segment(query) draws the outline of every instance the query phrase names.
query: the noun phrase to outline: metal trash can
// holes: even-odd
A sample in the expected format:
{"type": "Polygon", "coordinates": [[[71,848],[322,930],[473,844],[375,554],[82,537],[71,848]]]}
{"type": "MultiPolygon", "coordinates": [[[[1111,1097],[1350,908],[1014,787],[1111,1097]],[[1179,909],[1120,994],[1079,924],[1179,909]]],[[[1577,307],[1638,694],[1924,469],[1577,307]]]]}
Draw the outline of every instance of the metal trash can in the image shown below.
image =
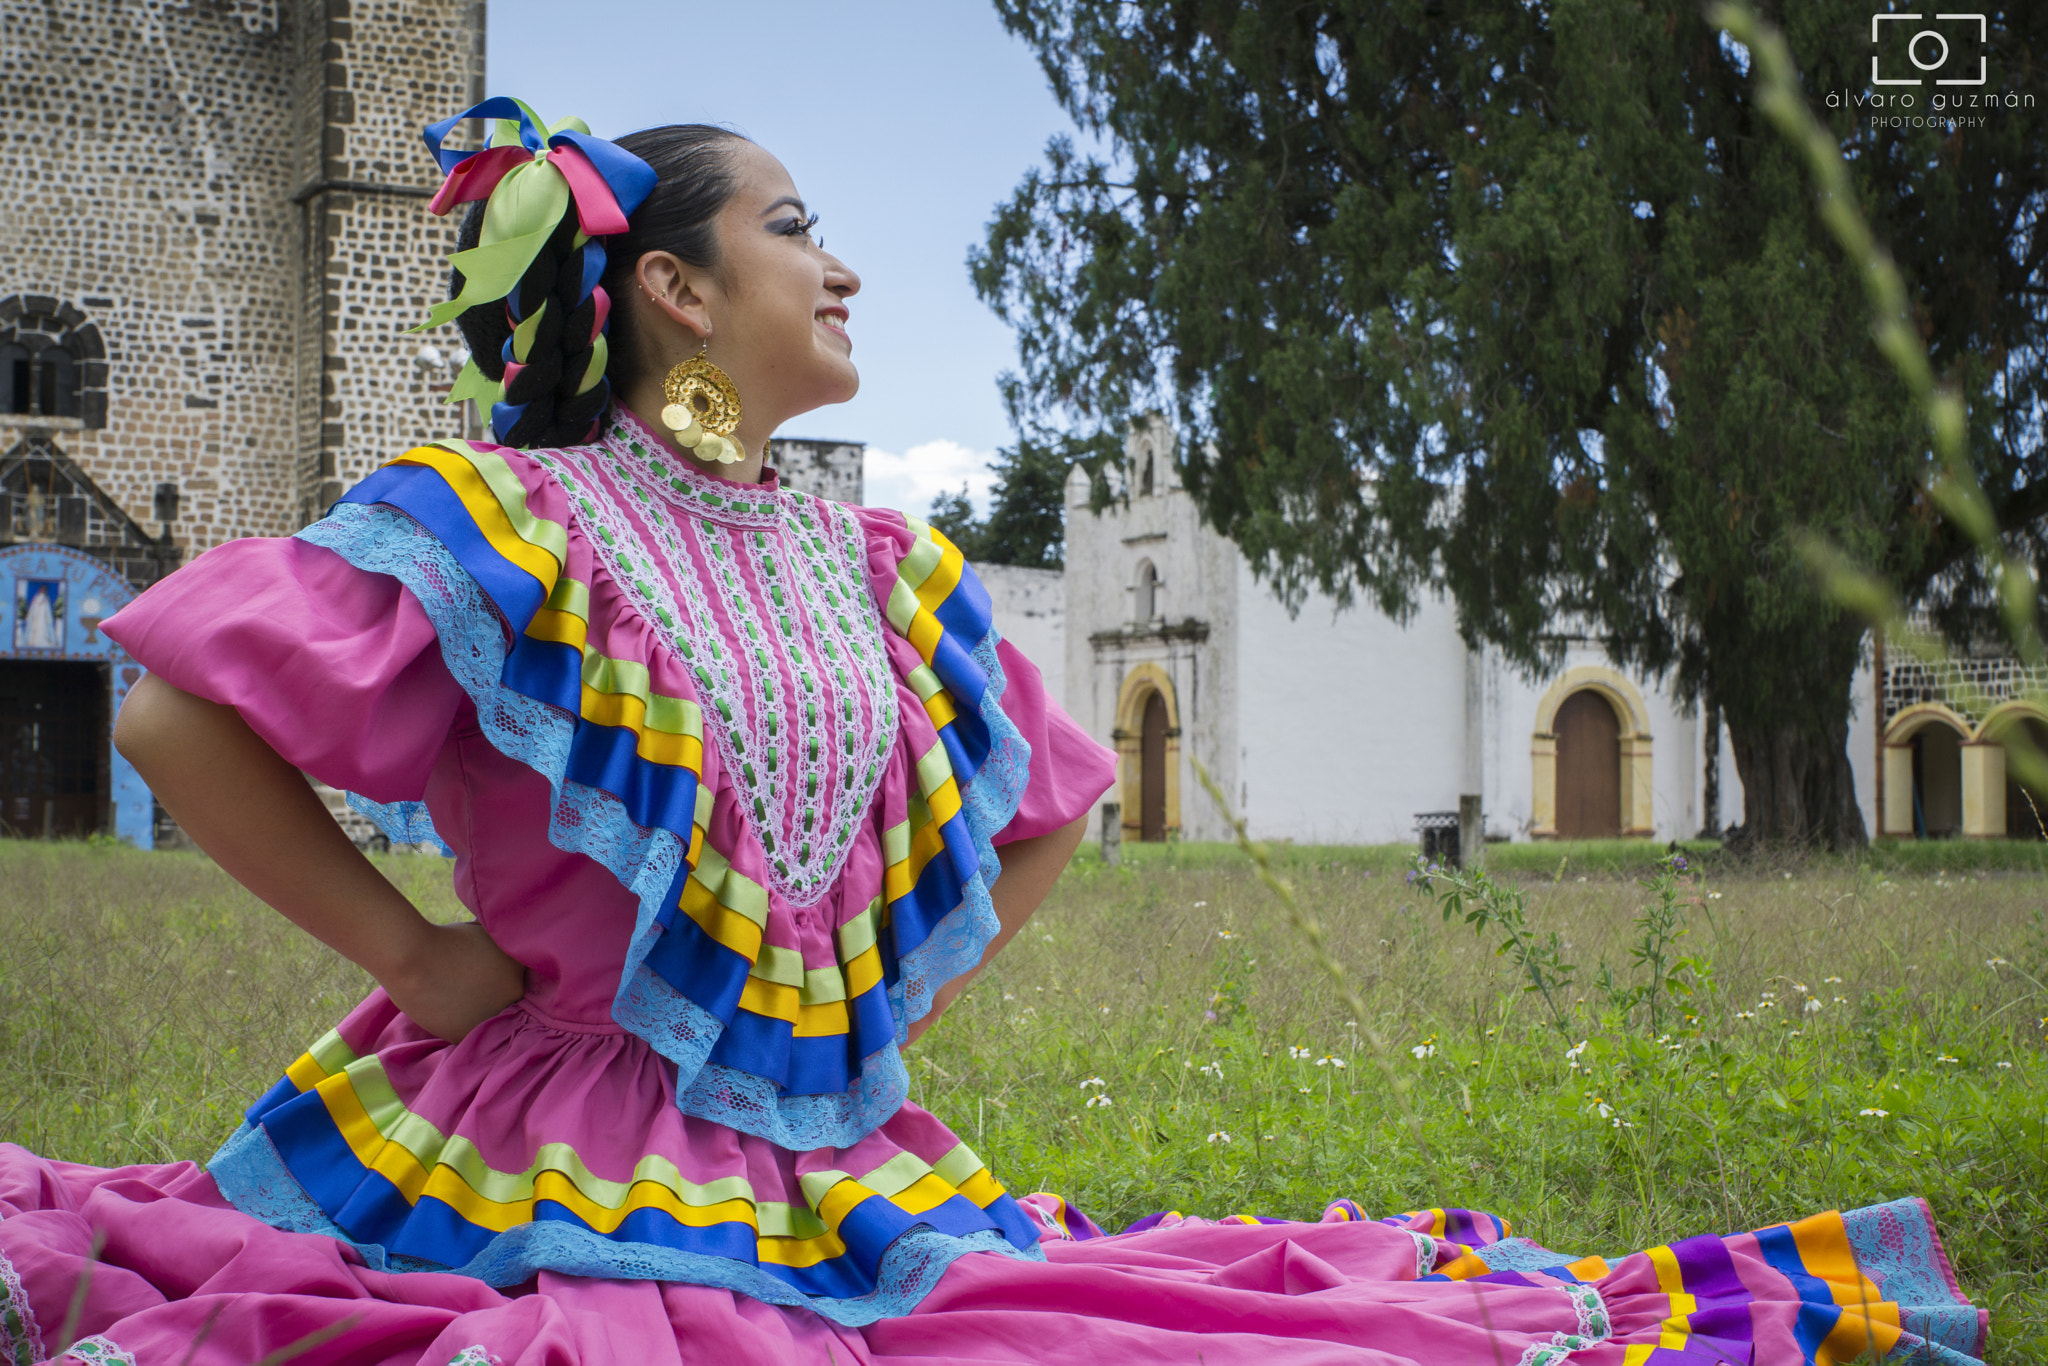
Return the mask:
{"type": "Polygon", "coordinates": [[[1459,811],[1418,812],[1413,820],[1420,839],[1422,857],[1428,862],[1441,863],[1451,867],[1461,867],[1460,825],[1461,819],[1459,811]]]}

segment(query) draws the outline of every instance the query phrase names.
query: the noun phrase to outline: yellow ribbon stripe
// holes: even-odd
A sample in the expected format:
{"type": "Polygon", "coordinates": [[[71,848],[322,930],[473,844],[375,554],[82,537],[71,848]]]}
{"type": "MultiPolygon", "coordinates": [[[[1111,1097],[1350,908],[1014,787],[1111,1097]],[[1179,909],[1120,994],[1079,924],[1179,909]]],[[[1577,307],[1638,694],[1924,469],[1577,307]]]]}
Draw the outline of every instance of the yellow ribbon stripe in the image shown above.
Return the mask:
{"type": "Polygon", "coordinates": [[[358,1162],[385,1177],[411,1204],[428,1197],[443,1201],[476,1226],[500,1233],[532,1221],[536,1201],[560,1203],[597,1232],[612,1233],[633,1211],[656,1208],[690,1228],[742,1222],[755,1231],[759,1260],[794,1267],[810,1266],[846,1252],[838,1230],[846,1215],[864,1199],[880,1196],[908,1214],[922,1214],[960,1193],[984,1209],[1004,1191],[964,1143],[934,1168],[905,1151],[861,1178],[844,1173],[815,1174],[803,1180],[807,1200],[812,1199],[819,1175],[837,1178],[813,1208],[782,1202],[759,1202],[743,1176],[700,1185],[686,1181],[665,1159],[642,1158],[630,1183],[598,1179],[565,1144],[545,1145],[530,1170],[515,1175],[490,1168],[467,1140],[446,1137],[400,1102],[374,1056],[323,1077],[313,1088],[358,1162]],[[971,1165],[972,1171],[958,1187],[940,1173],[971,1165]]]}

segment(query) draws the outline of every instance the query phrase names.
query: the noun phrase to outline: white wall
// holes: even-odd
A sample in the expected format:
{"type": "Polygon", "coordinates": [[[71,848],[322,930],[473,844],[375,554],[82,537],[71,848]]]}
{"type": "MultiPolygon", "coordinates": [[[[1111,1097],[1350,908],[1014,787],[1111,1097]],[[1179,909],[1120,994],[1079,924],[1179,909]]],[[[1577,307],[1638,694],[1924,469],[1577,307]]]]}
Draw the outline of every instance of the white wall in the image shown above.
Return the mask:
{"type": "Polygon", "coordinates": [[[1001,636],[1039,668],[1052,700],[1065,707],[1066,655],[1065,632],[1065,580],[1062,571],[1011,566],[976,564],[975,571],[991,597],[994,625],[1001,636]]]}
{"type": "Polygon", "coordinates": [[[1336,614],[1329,598],[1312,597],[1293,618],[1239,559],[1239,791],[1254,835],[1321,843],[1378,843],[1412,839],[1417,812],[1455,810],[1467,774],[1465,654],[1449,605],[1427,600],[1405,628],[1366,605],[1336,614]]]}

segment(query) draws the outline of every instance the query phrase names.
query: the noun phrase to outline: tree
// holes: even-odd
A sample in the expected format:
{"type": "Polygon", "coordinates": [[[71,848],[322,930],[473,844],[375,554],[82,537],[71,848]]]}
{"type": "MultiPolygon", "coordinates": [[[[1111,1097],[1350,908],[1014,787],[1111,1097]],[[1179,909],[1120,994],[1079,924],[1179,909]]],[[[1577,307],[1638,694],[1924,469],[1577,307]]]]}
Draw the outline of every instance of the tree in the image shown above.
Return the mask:
{"type": "MultiPolygon", "coordinates": [[[[1080,125],[1114,149],[1106,162],[1057,139],[993,221],[971,264],[978,289],[1020,337],[1013,410],[1035,436],[1060,429],[1097,444],[1150,407],[1176,413],[1187,485],[1205,514],[1286,595],[1364,593],[1399,617],[1427,590],[1450,594],[1468,642],[1491,642],[1531,672],[1555,665],[1563,622],[1600,634],[1616,663],[1673,675],[1682,697],[1720,707],[1745,788],[1745,838],[1863,843],[1846,745],[1863,626],[1820,595],[1795,550],[1802,530],[1818,531],[1961,624],[1985,594],[1982,566],[1924,495],[1931,453],[1910,404],[1871,343],[1858,285],[1818,222],[1795,155],[1752,108],[1743,50],[1708,26],[1694,0],[1161,0],[996,0],[1006,25],[1036,50],[1056,95],[1080,125]]],[[[2047,568],[2048,454],[2042,442],[2046,148],[2034,111],[1997,108],[1956,129],[1872,126],[1868,0],[1807,0],[1779,17],[1859,176],[1862,205],[1904,269],[1935,364],[1970,400],[1973,459],[2000,518],[2047,568]]],[[[2023,55],[2048,49],[2048,6],[1999,9],[1988,27],[1989,90],[2037,99],[2045,75],[2023,55]]]]}
{"type": "Polygon", "coordinates": [[[978,521],[964,485],[959,493],[942,493],[934,501],[927,519],[956,543],[969,561],[1059,570],[1063,564],[1065,482],[1075,463],[1091,469],[1097,462],[1089,451],[1071,450],[1065,443],[1025,440],[999,451],[990,468],[996,473],[990,516],[978,521]]]}

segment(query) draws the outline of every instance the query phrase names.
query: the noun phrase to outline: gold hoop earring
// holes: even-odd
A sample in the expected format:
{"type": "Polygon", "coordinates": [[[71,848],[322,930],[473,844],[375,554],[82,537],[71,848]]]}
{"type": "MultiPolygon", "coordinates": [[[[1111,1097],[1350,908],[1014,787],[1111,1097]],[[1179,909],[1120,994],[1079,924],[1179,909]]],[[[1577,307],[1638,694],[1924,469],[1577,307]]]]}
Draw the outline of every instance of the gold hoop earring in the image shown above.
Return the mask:
{"type": "Polygon", "coordinates": [[[745,459],[745,451],[729,437],[742,420],[740,398],[729,376],[708,358],[708,336],[699,354],[674,366],[664,379],[663,390],[667,403],[661,413],[661,421],[672,430],[679,445],[694,451],[699,458],[729,465],[745,459]]]}

